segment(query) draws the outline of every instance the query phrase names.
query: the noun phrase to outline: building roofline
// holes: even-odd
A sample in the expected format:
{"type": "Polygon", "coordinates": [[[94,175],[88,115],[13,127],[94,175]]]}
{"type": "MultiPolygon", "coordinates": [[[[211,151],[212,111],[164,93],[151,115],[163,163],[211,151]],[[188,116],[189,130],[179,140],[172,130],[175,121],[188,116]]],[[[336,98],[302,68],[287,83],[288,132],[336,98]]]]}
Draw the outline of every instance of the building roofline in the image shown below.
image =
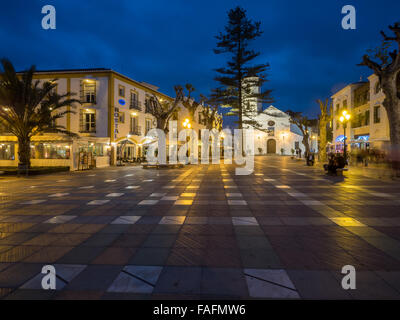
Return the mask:
{"type": "MultiPolygon", "coordinates": [[[[47,74],[52,73],[68,73],[87,72],[96,72],[113,71],[112,69],[108,68],[79,68],[75,69],[56,69],[40,70],[36,70],[35,73],[43,73],[47,74]]],[[[19,71],[16,73],[22,73],[26,71],[24,71],[19,71]]]]}
{"type": "Polygon", "coordinates": [[[341,89],[337,91],[333,94],[332,93],[331,98],[335,98],[333,97],[335,96],[341,92],[345,89],[353,86],[365,84],[369,82],[370,81],[357,81],[359,82],[354,82],[349,84],[345,86],[341,89]]]}
{"type": "MultiPolygon", "coordinates": [[[[79,68],[75,69],[64,69],[42,70],[35,70],[35,74],[47,75],[58,74],[63,74],[86,73],[112,73],[121,77],[128,81],[132,82],[139,86],[144,87],[152,92],[159,94],[163,96],[168,99],[173,99],[173,98],[164,93],[160,92],[154,88],[159,88],[158,87],[149,83],[137,81],[112,69],[108,68],[79,68]]],[[[17,74],[20,74],[26,71],[18,71],[17,74]]]]}

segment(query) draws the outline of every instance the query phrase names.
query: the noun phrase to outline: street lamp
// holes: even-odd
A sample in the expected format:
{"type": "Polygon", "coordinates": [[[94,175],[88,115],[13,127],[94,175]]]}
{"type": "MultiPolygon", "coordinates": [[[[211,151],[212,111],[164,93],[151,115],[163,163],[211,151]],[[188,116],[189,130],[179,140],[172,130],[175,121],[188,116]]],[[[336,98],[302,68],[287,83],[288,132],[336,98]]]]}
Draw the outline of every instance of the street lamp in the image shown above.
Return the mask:
{"type": "Polygon", "coordinates": [[[191,128],[191,124],[189,119],[187,117],[183,123],[183,127],[186,128],[190,129],[191,128]]]}
{"type": "Polygon", "coordinates": [[[342,115],[339,119],[342,124],[343,124],[344,134],[344,154],[344,158],[347,163],[347,155],[346,136],[346,132],[347,122],[350,120],[351,116],[345,109],[342,113],[342,115]]]}

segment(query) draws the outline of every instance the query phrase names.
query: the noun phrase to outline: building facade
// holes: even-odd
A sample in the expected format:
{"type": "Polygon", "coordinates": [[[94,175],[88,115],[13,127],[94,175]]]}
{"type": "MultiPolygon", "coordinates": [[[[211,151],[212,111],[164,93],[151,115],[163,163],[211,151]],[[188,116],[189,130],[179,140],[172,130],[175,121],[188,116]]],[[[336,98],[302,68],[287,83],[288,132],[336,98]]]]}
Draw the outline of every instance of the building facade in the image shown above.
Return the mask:
{"type": "MultiPolygon", "coordinates": [[[[258,112],[252,116],[261,126],[261,130],[254,130],[254,146],[255,154],[271,154],[290,155],[298,153],[300,149],[302,154],[304,154],[305,148],[302,142],[303,137],[300,130],[295,126],[291,124],[289,115],[282,111],[271,105],[261,112],[258,112]]],[[[310,143],[311,151],[316,152],[317,150],[317,139],[314,134],[310,143]]]]}
{"type": "MultiPolygon", "coordinates": [[[[39,71],[35,73],[34,78],[43,81],[50,81],[55,79],[57,85],[56,89],[58,94],[72,93],[71,97],[80,100],[81,104],[73,105],[66,107],[75,113],[66,114],[58,123],[78,136],[72,137],[63,134],[53,133],[46,133],[32,137],[31,147],[31,166],[69,166],[71,171],[93,167],[103,167],[116,164],[118,160],[131,161],[145,156],[147,145],[153,141],[147,135],[148,131],[156,127],[155,117],[145,110],[149,99],[155,96],[160,100],[174,101],[172,98],[158,91],[158,88],[150,84],[136,81],[110,69],[94,69],[39,71]]],[[[0,166],[18,166],[18,146],[16,136],[10,135],[4,127],[0,132],[0,166]]],[[[202,106],[200,106],[191,122],[191,128],[197,131],[206,128],[202,116],[202,106]]],[[[181,105],[174,117],[178,124],[178,133],[183,127],[183,123],[190,113],[181,105]]],[[[214,124],[219,130],[222,126],[222,118],[219,114],[214,124]]]]}
{"type": "Polygon", "coordinates": [[[331,151],[338,152],[343,152],[344,142],[344,125],[338,120],[344,110],[350,113],[351,117],[350,121],[346,124],[346,143],[350,151],[375,149],[383,151],[387,150],[390,143],[389,126],[387,115],[382,103],[384,99],[384,95],[380,87],[378,77],[374,74],[368,77],[368,81],[353,83],[336,92],[332,97],[333,113],[333,142],[331,151]]]}

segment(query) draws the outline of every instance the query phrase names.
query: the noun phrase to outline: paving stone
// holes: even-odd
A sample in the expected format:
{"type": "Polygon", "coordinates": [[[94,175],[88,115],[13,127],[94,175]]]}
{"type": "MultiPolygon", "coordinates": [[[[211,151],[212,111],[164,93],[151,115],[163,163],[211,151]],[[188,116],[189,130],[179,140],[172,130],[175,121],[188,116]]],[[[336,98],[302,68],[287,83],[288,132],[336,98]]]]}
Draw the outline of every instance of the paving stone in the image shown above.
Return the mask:
{"type": "MultiPolygon", "coordinates": [[[[60,264],[53,265],[55,269],[56,281],[56,286],[55,290],[61,290],[72,280],[81,272],[86,268],[86,265],[60,264]]],[[[49,273],[42,274],[40,271],[40,273],[20,287],[22,289],[36,289],[38,290],[43,289],[42,285],[42,281],[45,276],[49,274],[49,273]]]]}
{"type": "Polygon", "coordinates": [[[232,220],[233,225],[258,225],[258,224],[257,220],[253,217],[233,217],[232,220]]]}
{"type": "Polygon", "coordinates": [[[156,266],[142,266],[128,265],[130,266],[125,266],[123,270],[108,289],[107,292],[121,292],[144,293],[148,294],[152,293],[155,285],[163,268],[156,266]]]}
{"type": "Polygon", "coordinates": [[[164,265],[170,253],[170,249],[168,248],[152,248],[140,247],[134,255],[129,262],[129,264],[136,265],[162,266],[164,265]]]}
{"type": "Polygon", "coordinates": [[[65,287],[65,290],[93,291],[106,291],[110,286],[114,279],[117,277],[121,270],[121,266],[95,265],[89,265],[65,287]]]}
{"type": "Polygon", "coordinates": [[[247,202],[244,200],[228,200],[228,204],[231,205],[238,205],[242,206],[245,205],[243,206],[247,205],[247,202]]]}
{"type": "Polygon", "coordinates": [[[230,268],[211,268],[207,267],[203,268],[201,278],[201,294],[220,296],[229,297],[244,297],[248,296],[248,290],[247,290],[245,278],[241,270],[242,269],[230,268]]]}
{"type": "Polygon", "coordinates": [[[339,281],[335,279],[331,272],[327,271],[296,270],[287,270],[288,275],[295,286],[301,298],[308,299],[350,299],[349,291],[343,290],[339,281]]]}
{"type": "Polygon", "coordinates": [[[185,216],[165,216],[160,220],[159,224],[183,224],[186,218],[185,216]]]}
{"type": "Polygon", "coordinates": [[[285,270],[261,269],[244,269],[244,272],[250,296],[254,298],[266,298],[289,299],[296,299],[300,298],[298,294],[294,285],[287,274],[285,270]]]}
{"type": "Polygon", "coordinates": [[[202,271],[200,267],[181,267],[165,266],[162,272],[154,289],[154,293],[168,293],[191,294],[197,294],[201,293],[201,279],[202,271]]]}
{"type": "Polygon", "coordinates": [[[158,200],[143,200],[139,202],[138,205],[154,205],[158,203],[160,201],[158,200]]]}
{"type": "Polygon", "coordinates": [[[62,215],[60,216],[56,216],[44,222],[44,223],[48,223],[55,224],[64,223],[76,218],[78,216],[66,215],[62,215]]]}
{"type": "Polygon", "coordinates": [[[113,198],[117,197],[120,197],[124,195],[124,193],[109,193],[111,194],[107,194],[106,197],[115,197],[113,198]]]}
{"type": "Polygon", "coordinates": [[[111,201],[109,200],[94,200],[87,203],[89,205],[103,205],[111,201]]]}
{"type": "Polygon", "coordinates": [[[121,216],[115,219],[115,220],[110,223],[112,224],[133,224],[137,222],[141,217],[142,216],[121,216]]]}

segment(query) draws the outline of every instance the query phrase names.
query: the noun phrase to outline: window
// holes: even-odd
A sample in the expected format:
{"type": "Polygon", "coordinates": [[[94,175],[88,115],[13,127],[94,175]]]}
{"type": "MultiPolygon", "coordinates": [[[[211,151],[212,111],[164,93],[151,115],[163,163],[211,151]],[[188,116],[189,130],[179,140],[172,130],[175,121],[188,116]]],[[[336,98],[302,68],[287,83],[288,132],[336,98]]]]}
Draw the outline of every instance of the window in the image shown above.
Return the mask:
{"type": "Polygon", "coordinates": [[[151,119],[146,119],[145,122],[145,134],[146,136],[148,132],[151,128],[151,119]]]}
{"type": "Polygon", "coordinates": [[[91,151],[92,151],[94,156],[104,156],[104,144],[99,143],[95,143],[94,146],[92,143],[91,147],[91,151]]]}
{"type": "Polygon", "coordinates": [[[370,111],[368,110],[365,112],[364,119],[365,117],[364,122],[365,120],[364,125],[367,126],[370,124],[370,111]]]}
{"type": "Polygon", "coordinates": [[[84,103],[96,103],[96,81],[92,80],[84,80],[82,81],[81,82],[81,102],[84,103]]]}
{"type": "Polygon", "coordinates": [[[382,89],[379,81],[378,81],[375,86],[375,94],[378,94],[381,90],[382,89]]]}
{"type": "Polygon", "coordinates": [[[374,123],[380,123],[380,106],[375,106],[374,109],[374,123]]]}
{"type": "Polygon", "coordinates": [[[340,125],[339,121],[336,121],[336,129],[339,129],[340,127],[340,125]]]}
{"type": "Polygon", "coordinates": [[[123,112],[119,112],[119,123],[124,123],[125,121],[125,113],[123,112]]]}
{"type": "Polygon", "coordinates": [[[131,91],[130,96],[130,107],[131,109],[135,109],[140,110],[140,108],[138,98],[138,93],[134,91],[131,91]]]}
{"type": "Polygon", "coordinates": [[[296,150],[300,148],[299,145],[299,141],[295,141],[294,145],[294,149],[296,150]]]}
{"type": "Polygon", "coordinates": [[[202,122],[202,116],[200,112],[198,114],[198,123],[201,124],[202,122]]]}
{"type": "Polygon", "coordinates": [[[145,102],[145,111],[146,113],[150,113],[150,105],[151,101],[149,97],[146,97],[145,102]]]}
{"type": "Polygon", "coordinates": [[[140,128],[138,125],[138,118],[134,116],[133,115],[130,119],[130,133],[134,135],[141,135],[140,128]]]}
{"type": "Polygon", "coordinates": [[[275,130],[275,128],[273,127],[268,127],[268,136],[274,136],[275,130]]]}
{"type": "Polygon", "coordinates": [[[0,135],[6,133],[10,133],[10,126],[6,123],[5,122],[1,122],[1,118],[0,121],[0,135]]]}
{"type": "Polygon", "coordinates": [[[45,143],[39,142],[41,143],[35,143],[31,144],[31,158],[34,159],[69,159],[70,157],[70,148],[69,144],[63,143],[45,143]]]}
{"type": "Polygon", "coordinates": [[[118,90],[120,98],[121,97],[125,97],[125,87],[121,85],[119,85],[119,90],[118,90]]]}
{"type": "Polygon", "coordinates": [[[340,111],[340,104],[336,104],[336,114],[339,115],[340,111]]]}
{"type": "Polygon", "coordinates": [[[347,100],[343,100],[343,109],[347,109],[347,100]]]}
{"type": "Polygon", "coordinates": [[[83,110],[81,110],[80,123],[80,132],[93,133],[97,132],[96,131],[96,115],[95,110],[87,109],[83,110]]]}
{"type": "Polygon", "coordinates": [[[14,160],[15,158],[15,145],[16,144],[7,142],[5,143],[0,143],[0,160],[14,160]]]}

